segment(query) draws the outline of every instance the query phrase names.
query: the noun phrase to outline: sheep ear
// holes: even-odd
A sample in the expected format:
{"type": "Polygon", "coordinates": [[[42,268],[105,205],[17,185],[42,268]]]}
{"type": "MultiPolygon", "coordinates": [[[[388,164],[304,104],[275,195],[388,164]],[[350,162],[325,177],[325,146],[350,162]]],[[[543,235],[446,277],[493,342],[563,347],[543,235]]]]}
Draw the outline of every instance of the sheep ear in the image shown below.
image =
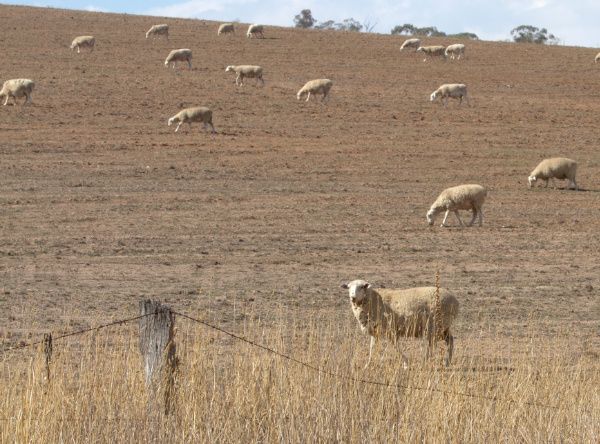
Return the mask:
{"type": "Polygon", "coordinates": [[[365,286],[366,289],[370,289],[372,288],[372,284],[371,283],[367,283],[365,286]]]}
{"type": "Polygon", "coordinates": [[[345,289],[349,289],[349,287],[347,283],[343,283],[342,285],[341,283],[341,288],[345,289]]]}

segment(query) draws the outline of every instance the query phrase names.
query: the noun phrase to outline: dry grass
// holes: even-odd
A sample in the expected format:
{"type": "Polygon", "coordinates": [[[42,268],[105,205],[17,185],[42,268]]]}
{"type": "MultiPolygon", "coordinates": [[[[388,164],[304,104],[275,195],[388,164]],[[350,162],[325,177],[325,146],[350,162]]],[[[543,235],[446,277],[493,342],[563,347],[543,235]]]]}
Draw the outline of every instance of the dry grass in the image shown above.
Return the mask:
{"type": "Polygon", "coordinates": [[[238,331],[255,341],[349,378],[334,378],[207,330],[180,318],[177,338],[180,366],[177,374],[176,411],[170,418],[158,420],[146,410],[147,398],[135,331],[132,327],[111,328],[92,336],[71,338],[55,345],[51,381],[46,382],[43,353],[6,355],[0,365],[2,381],[0,388],[0,442],[428,442],[598,442],[600,438],[600,368],[597,358],[581,352],[576,360],[566,350],[575,345],[563,338],[538,338],[532,331],[523,342],[468,339],[457,342],[455,363],[447,370],[433,362],[422,363],[419,342],[406,342],[412,367],[405,372],[392,348],[380,350],[368,372],[361,370],[366,358],[366,338],[359,336],[353,323],[316,323],[303,325],[290,314],[279,313],[279,326],[264,327],[259,321],[249,321],[238,331]],[[390,388],[357,381],[372,380],[389,382],[390,388]]]}

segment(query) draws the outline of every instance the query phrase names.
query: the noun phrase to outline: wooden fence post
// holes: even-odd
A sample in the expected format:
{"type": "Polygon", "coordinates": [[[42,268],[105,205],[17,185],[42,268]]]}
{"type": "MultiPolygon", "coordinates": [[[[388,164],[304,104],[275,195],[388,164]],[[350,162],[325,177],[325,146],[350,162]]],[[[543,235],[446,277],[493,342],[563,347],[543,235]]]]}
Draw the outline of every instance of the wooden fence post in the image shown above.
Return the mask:
{"type": "Polygon", "coordinates": [[[44,340],[43,340],[45,360],[46,380],[48,383],[50,380],[50,364],[53,350],[52,337],[52,333],[44,334],[44,340]]]}
{"type": "Polygon", "coordinates": [[[140,350],[143,360],[146,382],[149,392],[149,409],[159,412],[161,408],[167,416],[173,409],[175,374],[178,363],[176,355],[176,346],[174,340],[174,331],[175,317],[169,307],[161,304],[156,301],[146,300],[140,302],[140,313],[143,317],[139,320],[140,338],[140,350]]]}

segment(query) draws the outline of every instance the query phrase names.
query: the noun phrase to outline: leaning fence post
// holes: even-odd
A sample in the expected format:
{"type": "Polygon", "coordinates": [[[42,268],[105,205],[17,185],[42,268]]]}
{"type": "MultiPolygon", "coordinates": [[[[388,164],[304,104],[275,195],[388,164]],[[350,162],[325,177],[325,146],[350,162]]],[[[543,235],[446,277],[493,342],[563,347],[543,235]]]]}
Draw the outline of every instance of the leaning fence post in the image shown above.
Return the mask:
{"type": "Polygon", "coordinates": [[[50,380],[50,364],[53,350],[52,337],[52,333],[44,334],[43,344],[44,346],[45,364],[46,376],[46,381],[49,382],[50,380]]]}
{"type": "Polygon", "coordinates": [[[143,317],[139,320],[140,340],[140,350],[143,361],[146,382],[149,392],[149,408],[160,412],[161,405],[164,412],[167,416],[172,410],[174,399],[174,388],[175,372],[177,367],[176,346],[174,340],[174,330],[175,316],[168,306],[163,305],[156,301],[146,300],[140,302],[140,313],[143,317]]]}

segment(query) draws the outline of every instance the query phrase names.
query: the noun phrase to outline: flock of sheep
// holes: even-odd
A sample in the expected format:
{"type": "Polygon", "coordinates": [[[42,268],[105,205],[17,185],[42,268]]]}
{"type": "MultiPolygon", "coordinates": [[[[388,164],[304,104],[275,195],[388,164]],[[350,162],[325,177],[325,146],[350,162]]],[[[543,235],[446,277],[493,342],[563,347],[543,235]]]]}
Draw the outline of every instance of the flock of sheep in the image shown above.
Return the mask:
{"type": "MultiPolygon", "coordinates": [[[[398,345],[400,337],[428,337],[427,356],[436,335],[445,340],[447,347],[446,365],[450,364],[453,352],[453,339],[451,327],[459,311],[459,303],[456,297],[444,289],[439,289],[437,305],[435,301],[436,287],[426,287],[403,289],[376,289],[367,281],[355,280],[341,286],[349,291],[351,306],[362,331],[371,337],[367,367],[371,360],[372,351],[377,338],[385,338],[398,345]]],[[[454,213],[460,226],[464,225],[459,215],[458,210],[472,210],[472,218],[467,225],[471,226],[477,220],[480,227],[483,222],[483,206],[487,193],[486,187],[475,184],[465,184],[443,190],[425,215],[429,225],[433,225],[437,214],[445,212],[441,226],[445,228],[450,211],[454,213]]],[[[576,181],[577,162],[566,158],[544,159],[529,175],[528,182],[530,187],[538,180],[544,180],[547,188],[549,179],[569,180],[569,186],[578,189],[576,181]]],[[[428,57],[450,58],[458,60],[465,55],[465,44],[455,44],[448,46],[421,46],[421,39],[410,38],[403,43],[400,50],[412,48],[428,57]]],[[[212,119],[212,111],[205,107],[193,107],[182,110],[168,120],[168,127],[177,122],[176,133],[184,122],[191,126],[192,122],[200,122],[214,134],[215,130],[212,119]]],[[[0,98],[5,97],[4,106],[11,97],[16,105],[16,98],[25,97],[25,104],[31,103],[31,96],[35,83],[29,79],[12,79],[4,82],[0,94],[0,98]]],[[[431,94],[430,101],[440,98],[445,106],[449,98],[457,98],[461,104],[463,98],[469,103],[466,84],[444,84],[431,94]]],[[[252,78],[264,85],[263,67],[251,65],[229,65],[224,71],[236,73],[235,85],[243,86],[245,78],[252,78]]],[[[318,79],[307,82],[297,93],[298,100],[305,96],[307,102],[311,95],[321,94],[324,101],[333,85],[330,79],[318,79]]],[[[186,62],[192,69],[192,51],[188,49],[176,49],[169,53],[163,64],[174,67],[177,62],[186,62]]],[[[79,52],[84,48],[94,51],[95,36],[79,36],[72,41],[69,49],[79,52]]],[[[169,25],[159,24],[151,27],[146,33],[146,38],[169,37],[169,25]]],[[[254,24],[249,26],[246,34],[248,38],[257,37],[264,38],[264,26],[254,24]]],[[[235,33],[235,27],[231,22],[219,26],[218,35],[235,33]]],[[[405,369],[409,363],[406,356],[401,353],[405,369]]],[[[594,58],[597,63],[600,59],[600,53],[594,58]]]]}

